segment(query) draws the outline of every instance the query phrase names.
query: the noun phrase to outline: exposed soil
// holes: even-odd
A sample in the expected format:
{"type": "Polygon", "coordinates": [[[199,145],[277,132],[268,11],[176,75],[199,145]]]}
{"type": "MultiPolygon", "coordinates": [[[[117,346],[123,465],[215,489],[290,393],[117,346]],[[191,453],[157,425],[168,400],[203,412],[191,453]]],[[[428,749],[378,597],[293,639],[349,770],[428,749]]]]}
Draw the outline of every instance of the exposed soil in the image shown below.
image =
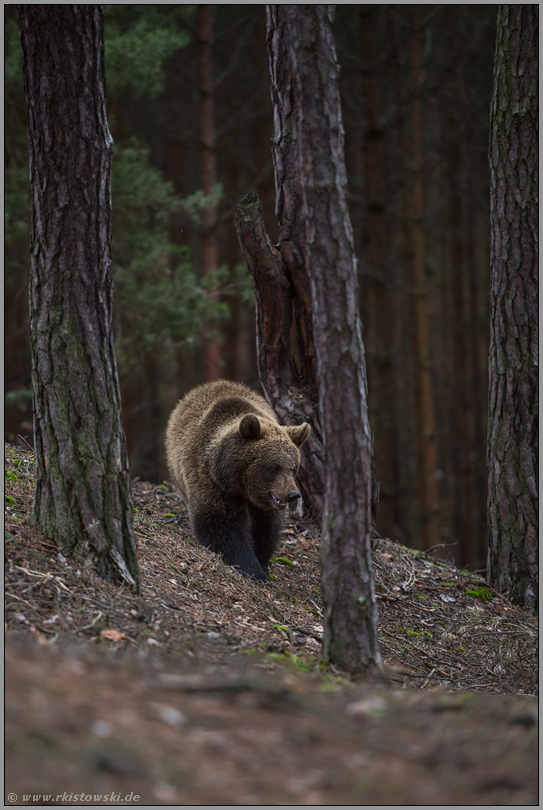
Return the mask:
{"type": "Polygon", "coordinates": [[[286,530],[270,588],[249,581],[193,541],[181,500],[167,482],[159,487],[139,481],[132,484],[142,580],[142,596],[104,582],[80,562],[64,558],[55,546],[29,524],[34,468],[32,452],[6,445],[6,804],[342,805],[389,804],[537,805],[537,621],[490,590],[479,576],[457,570],[441,547],[428,554],[408,550],[388,540],[378,540],[372,555],[380,610],[379,633],[387,684],[352,682],[345,673],[321,660],[322,632],[317,528],[292,521],[286,530]]]}

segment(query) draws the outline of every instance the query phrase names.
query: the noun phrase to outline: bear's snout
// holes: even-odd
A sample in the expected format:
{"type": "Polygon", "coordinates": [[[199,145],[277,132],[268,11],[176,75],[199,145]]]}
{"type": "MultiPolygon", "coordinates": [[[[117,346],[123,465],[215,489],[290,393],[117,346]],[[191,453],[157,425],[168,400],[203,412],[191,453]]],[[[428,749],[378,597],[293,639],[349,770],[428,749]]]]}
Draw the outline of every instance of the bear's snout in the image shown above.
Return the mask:
{"type": "Polygon", "coordinates": [[[290,493],[287,498],[287,502],[291,503],[292,502],[298,500],[301,496],[300,492],[296,490],[295,490],[291,492],[290,493]]]}

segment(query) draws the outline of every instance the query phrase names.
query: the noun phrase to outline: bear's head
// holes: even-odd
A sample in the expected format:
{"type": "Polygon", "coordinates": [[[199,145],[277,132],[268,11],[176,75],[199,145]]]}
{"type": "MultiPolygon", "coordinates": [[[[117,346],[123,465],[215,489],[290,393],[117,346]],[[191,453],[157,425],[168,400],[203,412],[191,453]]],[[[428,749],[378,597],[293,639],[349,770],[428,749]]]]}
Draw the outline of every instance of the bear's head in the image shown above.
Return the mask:
{"type": "Polygon", "coordinates": [[[281,426],[252,414],[248,414],[241,419],[238,430],[238,445],[239,451],[244,460],[243,470],[239,470],[243,476],[245,496],[259,508],[285,510],[288,504],[296,501],[300,497],[295,478],[298,471],[300,460],[299,448],[309,437],[311,426],[307,423],[292,427],[281,426]]]}

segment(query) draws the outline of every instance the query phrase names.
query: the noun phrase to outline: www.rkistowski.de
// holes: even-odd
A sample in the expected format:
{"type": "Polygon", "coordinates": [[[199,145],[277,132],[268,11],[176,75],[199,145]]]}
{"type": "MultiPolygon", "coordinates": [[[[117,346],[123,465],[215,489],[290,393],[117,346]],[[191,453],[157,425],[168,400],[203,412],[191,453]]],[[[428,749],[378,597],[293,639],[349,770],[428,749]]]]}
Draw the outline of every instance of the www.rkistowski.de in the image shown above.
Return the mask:
{"type": "MultiPolygon", "coordinates": [[[[72,803],[77,802],[122,802],[136,802],[140,800],[140,795],[132,793],[123,796],[121,793],[98,794],[83,793],[77,794],[64,792],[55,796],[46,794],[22,794],[22,798],[23,802],[47,802],[51,801],[72,803]]],[[[18,799],[17,795],[13,793],[8,793],[8,800],[13,803],[18,799]]]]}

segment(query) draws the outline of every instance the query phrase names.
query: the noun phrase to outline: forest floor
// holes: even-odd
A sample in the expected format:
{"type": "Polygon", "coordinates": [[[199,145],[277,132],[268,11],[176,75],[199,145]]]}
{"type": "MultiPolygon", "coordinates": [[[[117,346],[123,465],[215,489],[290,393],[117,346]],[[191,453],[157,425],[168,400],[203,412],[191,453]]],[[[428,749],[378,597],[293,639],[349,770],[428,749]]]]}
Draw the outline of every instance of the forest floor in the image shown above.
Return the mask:
{"type": "Polygon", "coordinates": [[[384,683],[355,681],[321,658],[322,619],[317,528],[293,520],[285,530],[283,545],[272,567],[273,584],[264,587],[243,577],[193,541],[181,500],[167,483],[160,486],[134,481],[133,494],[142,582],[141,596],[104,582],[60,551],[30,524],[34,461],[31,452],[6,444],[6,717],[5,804],[166,805],[538,805],[537,698],[537,620],[488,588],[480,577],[455,568],[442,546],[427,554],[407,549],[385,539],[376,541],[372,555],[379,608],[379,636],[386,677],[384,683]]]}

